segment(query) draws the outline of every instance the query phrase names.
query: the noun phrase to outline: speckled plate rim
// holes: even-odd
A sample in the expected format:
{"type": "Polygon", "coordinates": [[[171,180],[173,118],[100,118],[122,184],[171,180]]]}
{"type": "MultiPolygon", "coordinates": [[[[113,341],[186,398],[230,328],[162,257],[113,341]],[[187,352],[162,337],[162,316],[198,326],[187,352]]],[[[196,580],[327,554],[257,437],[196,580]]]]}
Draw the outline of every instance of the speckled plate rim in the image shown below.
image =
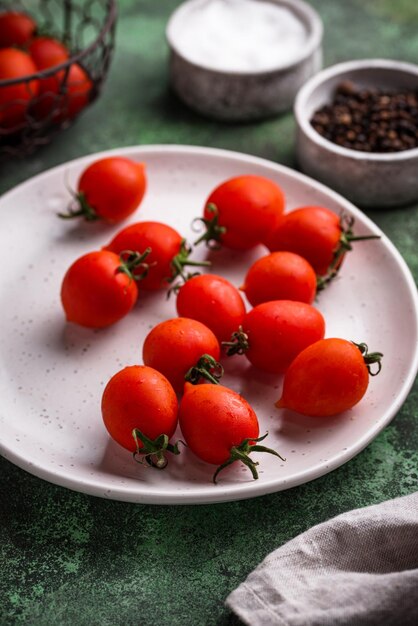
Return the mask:
{"type": "Polygon", "coordinates": [[[386,249],[400,270],[410,298],[410,303],[415,315],[415,327],[409,330],[415,347],[406,377],[396,396],[383,413],[380,420],[371,427],[351,447],[339,452],[329,459],[303,471],[296,473],[289,479],[260,480],[242,484],[218,485],[202,497],[199,488],[192,488],[183,494],[161,489],[155,494],[114,485],[103,480],[98,484],[96,480],[73,478],[66,472],[49,468],[39,463],[34,463],[28,458],[21,455],[14,449],[13,444],[4,441],[0,442],[0,454],[19,467],[38,477],[58,485],[91,495],[122,501],[151,504],[202,504],[226,502],[266,495],[307,483],[328,473],[344,464],[363,450],[390,422],[402,406],[414,382],[418,369],[418,296],[414,280],[408,267],[398,250],[377,226],[355,206],[341,196],[324,185],[287,167],[265,159],[233,151],[214,148],[176,145],[157,145],[148,146],[135,146],[109,150],[84,156],[54,167],[30,179],[10,190],[0,197],[0,212],[3,201],[10,198],[14,193],[41,182],[52,174],[65,172],[69,166],[83,166],[94,159],[114,155],[128,156],[140,153],[145,159],[148,154],[159,153],[163,154],[204,155],[229,159],[248,165],[267,167],[296,182],[300,182],[327,195],[355,217],[374,233],[381,236],[381,243],[386,249]]]}

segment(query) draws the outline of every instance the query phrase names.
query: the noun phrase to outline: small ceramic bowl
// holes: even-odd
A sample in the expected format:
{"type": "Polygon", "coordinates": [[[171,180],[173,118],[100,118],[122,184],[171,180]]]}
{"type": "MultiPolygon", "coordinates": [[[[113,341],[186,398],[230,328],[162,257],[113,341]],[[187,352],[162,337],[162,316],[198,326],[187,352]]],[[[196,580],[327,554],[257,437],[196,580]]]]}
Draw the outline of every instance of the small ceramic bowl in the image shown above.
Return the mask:
{"type": "Polygon", "coordinates": [[[322,21],[314,9],[300,0],[267,0],[289,10],[305,25],[306,39],[297,57],[290,62],[269,70],[233,71],[213,69],[208,65],[199,64],[187,58],[180,51],[181,36],[188,13],[196,10],[201,0],[188,0],[175,10],[167,24],[166,35],[170,50],[170,58],[169,73],[171,86],[180,98],[191,108],[200,113],[212,118],[228,121],[245,121],[266,118],[290,109],[297,93],[302,84],[320,69],[322,62],[322,21]]]}
{"type": "Polygon", "coordinates": [[[304,172],[331,187],[360,206],[381,208],[405,205],[418,199],[418,148],[389,153],[369,153],[341,147],[324,138],[312,126],[310,121],[314,113],[324,105],[331,102],[337,85],[344,81],[351,81],[354,85],[364,89],[373,88],[397,91],[403,89],[418,90],[418,65],[390,60],[372,59],[342,63],[323,70],[305,84],[297,95],[294,108],[297,125],[297,143],[296,147],[298,163],[304,172]]]}

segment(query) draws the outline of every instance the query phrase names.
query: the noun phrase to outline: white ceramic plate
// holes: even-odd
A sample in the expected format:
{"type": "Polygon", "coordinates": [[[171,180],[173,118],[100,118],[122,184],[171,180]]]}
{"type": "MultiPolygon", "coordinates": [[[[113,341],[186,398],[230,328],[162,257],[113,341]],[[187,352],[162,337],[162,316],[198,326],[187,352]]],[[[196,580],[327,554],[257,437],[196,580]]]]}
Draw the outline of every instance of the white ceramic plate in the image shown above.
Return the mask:
{"type": "MultiPolygon", "coordinates": [[[[390,422],[407,396],[417,370],[417,298],[414,282],[401,256],[374,224],[344,199],[321,185],[289,169],[258,158],[215,149],[171,146],[154,146],[123,149],[82,158],[33,178],[0,198],[1,319],[0,342],[1,373],[0,380],[2,453],[6,458],[39,477],[82,492],[113,499],[149,503],[209,503],[253,497],[299,485],[327,473],[355,456],[390,422]],[[143,204],[131,221],[150,219],[165,221],[193,240],[190,221],[201,213],[205,199],[213,187],[229,177],[249,173],[270,177],[284,188],[289,209],[308,204],[323,204],[337,212],[343,209],[355,216],[357,234],[378,233],[383,239],[358,243],[343,265],[340,278],[319,298],[318,306],[327,321],[327,335],[368,342],[370,349],[384,352],[383,372],[371,380],[367,395],[356,408],[334,419],[312,419],[279,412],[273,405],[280,395],[281,380],[261,373],[250,367],[244,357],[233,357],[227,364],[225,384],[244,394],[259,415],[261,432],[270,431],[266,443],[286,457],[285,463],[269,455],[258,454],[260,479],[254,482],[248,469],[237,464],[221,473],[216,487],[211,481],[213,467],[197,460],[188,449],[172,459],[164,472],[136,464],[129,453],[110,440],[101,422],[100,401],[104,385],[115,372],[127,365],[141,362],[141,343],[153,324],[175,315],[175,300],[166,301],[163,293],[145,296],[132,314],[114,326],[99,332],[65,324],[59,298],[60,284],[68,265],[80,255],[106,244],[119,227],[62,221],[54,214],[67,206],[66,176],[74,188],[79,174],[88,163],[105,154],[122,154],[146,163],[149,185],[143,204]]],[[[213,269],[239,285],[250,262],[264,252],[262,247],[246,254],[223,251],[212,254],[213,269]]],[[[206,256],[203,248],[195,256],[206,256]]]]}

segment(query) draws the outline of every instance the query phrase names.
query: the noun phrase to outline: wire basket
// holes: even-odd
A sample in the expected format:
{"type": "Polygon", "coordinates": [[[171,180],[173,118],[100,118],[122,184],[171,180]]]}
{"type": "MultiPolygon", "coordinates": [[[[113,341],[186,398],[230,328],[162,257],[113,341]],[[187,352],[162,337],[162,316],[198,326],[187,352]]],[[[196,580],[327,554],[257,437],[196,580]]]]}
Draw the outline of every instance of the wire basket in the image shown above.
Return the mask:
{"type": "Polygon", "coordinates": [[[37,147],[47,144],[59,130],[69,127],[85,108],[98,97],[107,74],[113,51],[116,20],[116,0],[17,0],[10,1],[0,0],[0,14],[5,11],[20,11],[36,20],[38,34],[55,38],[64,44],[70,52],[70,58],[59,65],[21,78],[0,81],[0,158],[15,156],[25,156],[33,152],[37,147]]]}

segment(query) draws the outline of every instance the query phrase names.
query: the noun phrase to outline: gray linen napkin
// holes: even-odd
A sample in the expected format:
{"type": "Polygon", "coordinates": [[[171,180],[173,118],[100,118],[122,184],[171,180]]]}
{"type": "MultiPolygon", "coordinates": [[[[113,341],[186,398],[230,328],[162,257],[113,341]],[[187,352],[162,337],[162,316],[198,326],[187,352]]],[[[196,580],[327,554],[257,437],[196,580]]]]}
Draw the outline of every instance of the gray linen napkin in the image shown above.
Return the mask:
{"type": "Polygon", "coordinates": [[[271,553],[226,600],[226,604],[236,613],[243,622],[252,626],[357,626],[381,624],[385,626],[418,626],[418,497],[417,493],[373,506],[348,512],[310,529],[271,553]]]}

